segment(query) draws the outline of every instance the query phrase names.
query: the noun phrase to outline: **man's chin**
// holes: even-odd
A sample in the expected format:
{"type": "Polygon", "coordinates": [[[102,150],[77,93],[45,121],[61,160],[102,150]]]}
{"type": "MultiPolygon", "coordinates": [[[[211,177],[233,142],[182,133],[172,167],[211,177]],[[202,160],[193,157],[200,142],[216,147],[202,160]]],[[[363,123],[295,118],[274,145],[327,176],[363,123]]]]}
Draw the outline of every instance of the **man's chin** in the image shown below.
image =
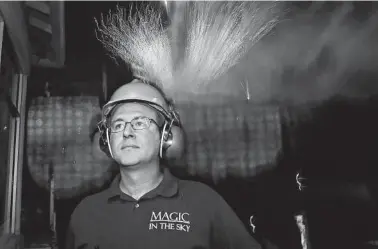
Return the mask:
{"type": "Polygon", "coordinates": [[[139,165],[139,161],[123,161],[120,163],[120,167],[123,168],[128,168],[137,167],[139,165]]]}

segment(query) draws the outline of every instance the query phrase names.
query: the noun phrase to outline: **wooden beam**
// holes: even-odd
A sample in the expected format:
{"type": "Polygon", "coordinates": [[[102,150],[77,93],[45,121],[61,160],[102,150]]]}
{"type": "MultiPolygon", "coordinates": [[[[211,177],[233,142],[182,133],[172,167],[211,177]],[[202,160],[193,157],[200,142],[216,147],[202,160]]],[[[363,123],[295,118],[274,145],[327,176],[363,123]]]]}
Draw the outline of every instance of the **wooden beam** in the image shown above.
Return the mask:
{"type": "Polygon", "coordinates": [[[49,15],[51,14],[51,10],[49,4],[41,1],[26,1],[25,4],[29,7],[39,11],[47,15],[49,15]]]}
{"type": "Polygon", "coordinates": [[[29,16],[29,24],[35,27],[44,31],[45,32],[52,34],[52,25],[41,20],[35,17],[31,16],[29,16]]]}
{"type": "Polygon", "coordinates": [[[14,155],[17,156],[15,163],[14,170],[14,189],[13,187],[14,195],[14,219],[13,230],[14,234],[20,235],[21,229],[21,217],[22,195],[22,186],[23,167],[27,164],[24,161],[24,152],[25,136],[26,116],[27,114],[26,109],[26,105],[27,89],[28,79],[26,75],[19,74],[18,81],[17,104],[17,108],[20,114],[20,118],[18,119],[16,132],[18,141],[18,153],[14,155]]]}
{"type": "Polygon", "coordinates": [[[56,54],[55,59],[56,65],[60,65],[62,68],[64,65],[66,56],[65,33],[65,14],[64,1],[53,1],[52,3],[51,1],[52,19],[52,27],[53,33],[52,42],[52,46],[56,54]]]}
{"type": "Polygon", "coordinates": [[[55,53],[55,57],[53,61],[48,58],[39,58],[33,55],[32,62],[33,60],[33,65],[40,67],[60,68],[64,67],[66,57],[65,32],[65,16],[64,1],[55,1],[50,3],[51,5],[51,14],[50,19],[51,17],[52,39],[51,44],[53,49],[55,53]]]}
{"type": "MultiPolygon", "coordinates": [[[[2,48],[4,33],[4,21],[0,13],[0,66],[1,64],[2,52],[2,48]]],[[[1,69],[0,71],[1,73],[1,69]]]]}
{"type": "Polygon", "coordinates": [[[6,30],[9,36],[13,46],[16,56],[18,64],[19,71],[24,74],[28,75],[30,73],[31,63],[31,47],[29,41],[27,26],[24,16],[24,12],[21,3],[23,2],[15,1],[0,1],[0,11],[4,20],[6,30]]]}
{"type": "Polygon", "coordinates": [[[50,59],[46,58],[39,58],[38,56],[34,55],[32,55],[32,57],[33,65],[36,66],[46,68],[62,68],[64,65],[64,63],[57,62],[56,60],[52,61],[50,59]]]}

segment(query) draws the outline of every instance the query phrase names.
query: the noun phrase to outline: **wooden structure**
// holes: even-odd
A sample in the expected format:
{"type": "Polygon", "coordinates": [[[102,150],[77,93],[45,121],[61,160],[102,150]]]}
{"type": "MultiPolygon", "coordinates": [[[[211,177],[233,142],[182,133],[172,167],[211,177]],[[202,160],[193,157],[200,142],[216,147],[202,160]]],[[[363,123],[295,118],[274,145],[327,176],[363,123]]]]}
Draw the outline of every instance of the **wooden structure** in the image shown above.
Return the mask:
{"type": "Polygon", "coordinates": [[[0,4],[0,51],[1,75],[9,75],[0,82],[0,100],[4,100],[5,105],[0,105],[0,113],[9,113],[1,123],[3,135],[7,136],[8,144],[8,151],[6,161],[6,165],[0,165],[6,173],[4,179],[7,179],[5,190],[4,213],[2,213],[5,222],[0,235],[7,234],[20,234],[21,198],[22,175],[24,146],[24,133],[26,110],[26,93],[28,78],[31,72],[33,66],[42,67],[52,67],[59,68],[64,66],[65,56],[64,11],[64,2],[49,2],[35,1],[29,2],[9,1],[2,1],[0,4]]]}

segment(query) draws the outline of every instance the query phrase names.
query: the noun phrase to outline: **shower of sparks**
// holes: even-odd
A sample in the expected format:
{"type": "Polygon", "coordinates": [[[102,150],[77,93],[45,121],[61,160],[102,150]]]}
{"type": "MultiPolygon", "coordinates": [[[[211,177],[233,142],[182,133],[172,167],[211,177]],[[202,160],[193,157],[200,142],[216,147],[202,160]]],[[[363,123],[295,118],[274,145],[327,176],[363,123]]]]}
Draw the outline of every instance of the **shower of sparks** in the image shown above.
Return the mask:
{"type": "MultiPolygon", "coordinates": [[[[305,223],[306,223],[305,217],[303,213],[301,214],[295,215],[295,219],[300,232],[301,238],[301,244],[303,249],[309,249],[308,238],[308,234],[307,228],[305,223]]],[[[296,175],[296,182],[298,186],[299,191],[302,191],[305,186],[303,185],[301,181],[305,179],[301,177],[299,171],[296,175]]]]}
{"type": "Polygon", "coordinates": [[[249,84],[249,82],[247,81],[243,81],[245,82],[240,82],[240,83],[242,87],[245,92],[247,100],[250,100],[249,84]]]}
{"type": "MultiPolygon", "coordinates": [[[[120,59],[130,66],[136,78],[141,78],[160,85],[167,95],[179,98],[180,93],[192,92],[197,94],[210,92],[208,86],[222,76],[226,75],[230,68],[238,64],[248,51],[277,25],[281,17],[283,4],[270,3],[234,1],[218,2],[203,1],[185,2],[178,4],[164,0],[159,2],[166,8],[169,20],[171,17],[169,28],[165,27],[165,14],[153,5],[149,4],[144,8],[133,12],[129,9],[117,7],[116,11],[111,11],[99,19],[95,19],[96,27],[96,36],[113,59],[120,59]],[[173,17],[177,16],[177,20],[173,17]]],[[[246,84],[247,99],[250,100],[249,87],[246,84]]],[[[237,84],[237,80],[231,80],[230,84],[237,84]]]]}
{"type": "Polygon", "coordinates": [[[305,249],[309,249],[308,243],[307,240],[307,232],[305,223],[303,215],[296,215],[295,217],[297,225],[300,231],[301,236],[301,240],[302,248],[305,249]]]}
{"type": "Polygon", "coordinates": [[[50,88],[49,82],[46,82],[45,85],[44,90],[46,97],[50,97],[51,95],[50,91],[49,90],[49,86],[50,88]]]}
{"type": "Polygon", "coordinates": [[[165,7],[167,12],[169,12],[168,7],[168,5],[167,0],[164,0],[162,1],[165,7]]]}
{"type": "Polygon", "coordinates": [[[306,178],[302,178],[300,175],[300,173],[297,173],[296,176],[296,182],[298,186],[299,191],[302,191],[305,186],[303,185],[301,181],[305,179],[306,178]]]}
{"type": "Polygon", "coordinates": [[[250,225],[252,228],[252,232],[255,233],[255,229],[256,227],[253,222],[253,217],[255,216],[251,215],[253,216],[250,216],[249,222],[250,220],[250,225]]]}

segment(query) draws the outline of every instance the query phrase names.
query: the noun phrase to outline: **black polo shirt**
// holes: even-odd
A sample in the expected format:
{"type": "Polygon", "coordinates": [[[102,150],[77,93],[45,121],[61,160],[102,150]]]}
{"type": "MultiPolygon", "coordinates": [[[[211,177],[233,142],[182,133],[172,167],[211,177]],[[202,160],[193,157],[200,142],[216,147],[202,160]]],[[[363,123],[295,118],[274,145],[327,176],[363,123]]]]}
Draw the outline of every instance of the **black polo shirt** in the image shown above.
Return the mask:
{"type": "Polygon", "coordinates": [[[260,248],[259,244],[251,237],[240,220],[221,196],[209,187],[199,182],[180,180],[173,176],[166,168],[163,179],[159,186],[145,195],[138,201],[123,193],[119,188],[120,174],[116,177],[109,189],[86,198],[79,204],[72,215],[67,240],[67,249],[89,248],[94,249],[167,249],[171,248],[178,249],[202,249],[209,248],[220,249],[224,248],[231,249],[256,249],[260,248]]]}

